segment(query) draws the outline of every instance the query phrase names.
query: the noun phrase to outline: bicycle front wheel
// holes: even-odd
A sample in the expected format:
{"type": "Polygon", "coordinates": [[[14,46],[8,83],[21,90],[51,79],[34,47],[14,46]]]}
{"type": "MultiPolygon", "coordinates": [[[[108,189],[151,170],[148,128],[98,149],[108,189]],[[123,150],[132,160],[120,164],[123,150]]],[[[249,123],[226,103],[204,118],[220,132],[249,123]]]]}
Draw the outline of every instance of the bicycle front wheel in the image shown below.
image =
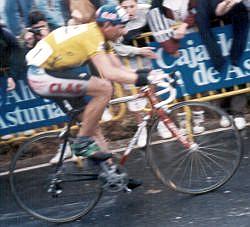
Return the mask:
{"type": "MultiPolygon", "coordinates": [[[[61,192],[57,197],[49,189],[56,171],[56,164],[50,164],[50,160],[56,153],[62,141],[58,136],[58,132],[49,132],[33,137],[22,145],[21,145],[12,162],[10,170],[10,183],[12,192],[18,204],[31,215],[38,218],[51,222],[67,222],[75,220],[87,214],[96,204],[99,200],[102,194],[102,189],[98,179],[98,167],[87,160],[84,160],[80,168],[73,159],[68,159],[64,161],[62,170],[59,176],[59,181],[57,185],[57,190],[61,192]]],[[[70,149],[68,146],[66,149],[70,149]]]]}
{"type": "MultiPolygon", "coordinates": [[[[147,156],[154,173],[164,184],[179,192],[194,194],[199,194],[211,191],[221,186],[230,179],[235,172],[240,162],[242,154],[242,145],[239,133],[230,117],[222,110],[209,104],[197,102],[183,102],[172,107],[168,115],[176,126],[178,130],[187,140],[193,144],[192,148],[186,148],[177,138],[165,139],[159,138],[159,120],[155,121],[152,126],[150,132],[147,145],[147,156]],[[219,126],[222,119],[227,122],[226,129],[219,126]]],[[[165,126],[165,135],[169,137],[170,131],[165,126]]],[[[161,136],[163,131],[161,128],[161,136]]]]}

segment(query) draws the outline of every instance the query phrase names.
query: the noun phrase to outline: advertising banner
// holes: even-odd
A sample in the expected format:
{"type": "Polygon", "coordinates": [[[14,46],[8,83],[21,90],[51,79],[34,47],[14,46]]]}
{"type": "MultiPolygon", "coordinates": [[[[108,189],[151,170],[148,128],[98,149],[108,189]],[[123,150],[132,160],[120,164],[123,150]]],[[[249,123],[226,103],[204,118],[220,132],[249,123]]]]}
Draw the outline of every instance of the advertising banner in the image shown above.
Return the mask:
{"type": "Polygon", "coordinates": [[[214,33],[220,46],[223,55],[227,61],[223,71],[221,72],[216,71],[213,66],[206,48],[202,42],[198,33],[191,33],[186,35],[181,41],[179,52],[180,53],[178,57],[172,57],[164,51],[158,43],[151,43],[151,46],[154,47],[159,57],[153,61],[153,67],[163,69],[166,73],[176,72],[178,86],[177,84],[178,96],[181,97],[187,95],[191,95],[208,91],[212,91],[237,85],[248,83],[250,82],[250,41],[248,37],[248,43],[241,60],[239,67],[231,66],[229,55],[232,42],[232,37],[231,26],[224,26],[226,27],[215,28],[214,33]]]}
{"type": "MultiPolygon", "coordinates": [[[[228,60],[228,62],[223,73],[220,73],[214,69],[206,49],[201,41],[198,33],[187,34],[181,42],[181,46],[179,50],[180,54],[178,58],[171,57],[160,47],[158,43],[151,43],[151,46],[155,47],[158,55],[158,59],[152,62],[154,68],[161,68],[168,73],[176,71],[177,81],[177,89],[179,97],[233,86],[248,83],[250,82],[250,42],[249,40],[239,67],[235,67],[229,64],[229,51],[232,41],[231,26],[221,28],[216,28],[214,31],[220,45],[223,54],[228,60]]],[[[16,89],[9,92],[3,92],[4,85],[4,81],[0,81],[3,86],[0,86],[0,136],[12,133],[20,132],[29,129],[52,125],[66,121],[66,116],[56,104],[49,100],[40,98],[33,94],[24,80],[18,80],[16,89]]]]}
{"type": "Polygon", "coordinates": [[[29,129],[52,125],[62,122],[65,122],[66,118],[65,115],[57,105],[53,102],[47,99],[42,99],[38,97],[32,93],[27,84],[22,80],[18,80],[16,83],[16,89],[12,91],[6,93],[0,97],[0,135],[3,135],[23,131],[29,129]]]}

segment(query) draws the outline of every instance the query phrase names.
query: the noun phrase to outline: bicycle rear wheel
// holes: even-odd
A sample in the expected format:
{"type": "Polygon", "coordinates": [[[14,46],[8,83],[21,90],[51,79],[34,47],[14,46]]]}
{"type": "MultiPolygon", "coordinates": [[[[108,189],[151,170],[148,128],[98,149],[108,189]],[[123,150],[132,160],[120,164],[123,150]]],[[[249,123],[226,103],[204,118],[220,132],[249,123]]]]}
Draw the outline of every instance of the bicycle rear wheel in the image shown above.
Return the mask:
{"type": "Polygon", "coordinates": [[[157,126],[160,120],[156,120],[153,124],[150,131],[147,146],[147,155],[149,163],[157,177],[166,185],[179,192],[194,194],[199,194],[211,191],[221,186],[229,180],[238,168],[242,154],[242,145],[239,133],[230,117],[223,111],[218,108],[205,103],[193,102],[183,102],[172,107],[168,115],[175,124],[180,132],[190,141],[194,143],[196,148],[189,149],[185,148],[181,142],[175,138],[167,139],[160,139],[157,132],[157,126]],[[227,128],[221,128],[220,123],[222,117],[226,118],[229,124],[227,128]],[[197,111],[201,116],[197,117],[197,111]]]}
{"type": "Polygon", "coordinates": [[[11,164],[10,173],[10,183],[12,192],[18,204],[31,215],[50,222],[67,222],[75,220],[87,214],[96,204],[99,200],[102,194],[102,189],[98,177],[98,167],[87,160],[83,160],[83,164],[81,168],[72,160],[69,159],[64,161],[63,166],[63,170],[59,177],[61,181],[58,187],[62,187],[62,192],[56,197],[51,193],[48,192],[51,181],[55,173],[56,165],[52,165],[49,161],[55,154],[59,146],[62,142],[57,132],[49,132],[33,137],[22,145],[21,145],[14,158],[11,164]]]}

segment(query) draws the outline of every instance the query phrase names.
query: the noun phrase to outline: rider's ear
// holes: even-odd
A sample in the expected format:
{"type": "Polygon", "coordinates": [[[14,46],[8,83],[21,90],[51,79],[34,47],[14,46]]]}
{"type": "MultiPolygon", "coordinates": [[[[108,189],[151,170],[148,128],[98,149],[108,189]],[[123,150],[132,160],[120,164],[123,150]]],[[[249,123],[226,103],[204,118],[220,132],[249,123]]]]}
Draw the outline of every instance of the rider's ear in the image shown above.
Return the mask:
{"type": "Polygon", "coordinates": [[[103,28],[107,28],[110,27],[111,23],[108,21],[104,23],[103,28]]]}

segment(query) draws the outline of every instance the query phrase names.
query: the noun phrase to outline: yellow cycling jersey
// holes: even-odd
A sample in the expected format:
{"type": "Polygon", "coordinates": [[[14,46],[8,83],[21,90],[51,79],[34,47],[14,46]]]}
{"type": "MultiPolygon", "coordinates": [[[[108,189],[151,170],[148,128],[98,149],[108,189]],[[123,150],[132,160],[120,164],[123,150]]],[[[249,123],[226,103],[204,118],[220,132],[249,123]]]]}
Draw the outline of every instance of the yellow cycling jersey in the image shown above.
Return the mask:
{"type": "Polygon", "coordinates": [[[28,65],[33,65],[41,67],[46,69],[55,70],[67,68],[71,68],[76,67],[81,65],[88,60],[93,56],[99,53],[104,53],[112,50],[106,50],[106,47],[104,37],[96,23],[94,22],[91,23],[73,26],[60,27],[52,32],[45,38],[37,43],[37,44],[26,56],[26,58],[28,65]]]}

